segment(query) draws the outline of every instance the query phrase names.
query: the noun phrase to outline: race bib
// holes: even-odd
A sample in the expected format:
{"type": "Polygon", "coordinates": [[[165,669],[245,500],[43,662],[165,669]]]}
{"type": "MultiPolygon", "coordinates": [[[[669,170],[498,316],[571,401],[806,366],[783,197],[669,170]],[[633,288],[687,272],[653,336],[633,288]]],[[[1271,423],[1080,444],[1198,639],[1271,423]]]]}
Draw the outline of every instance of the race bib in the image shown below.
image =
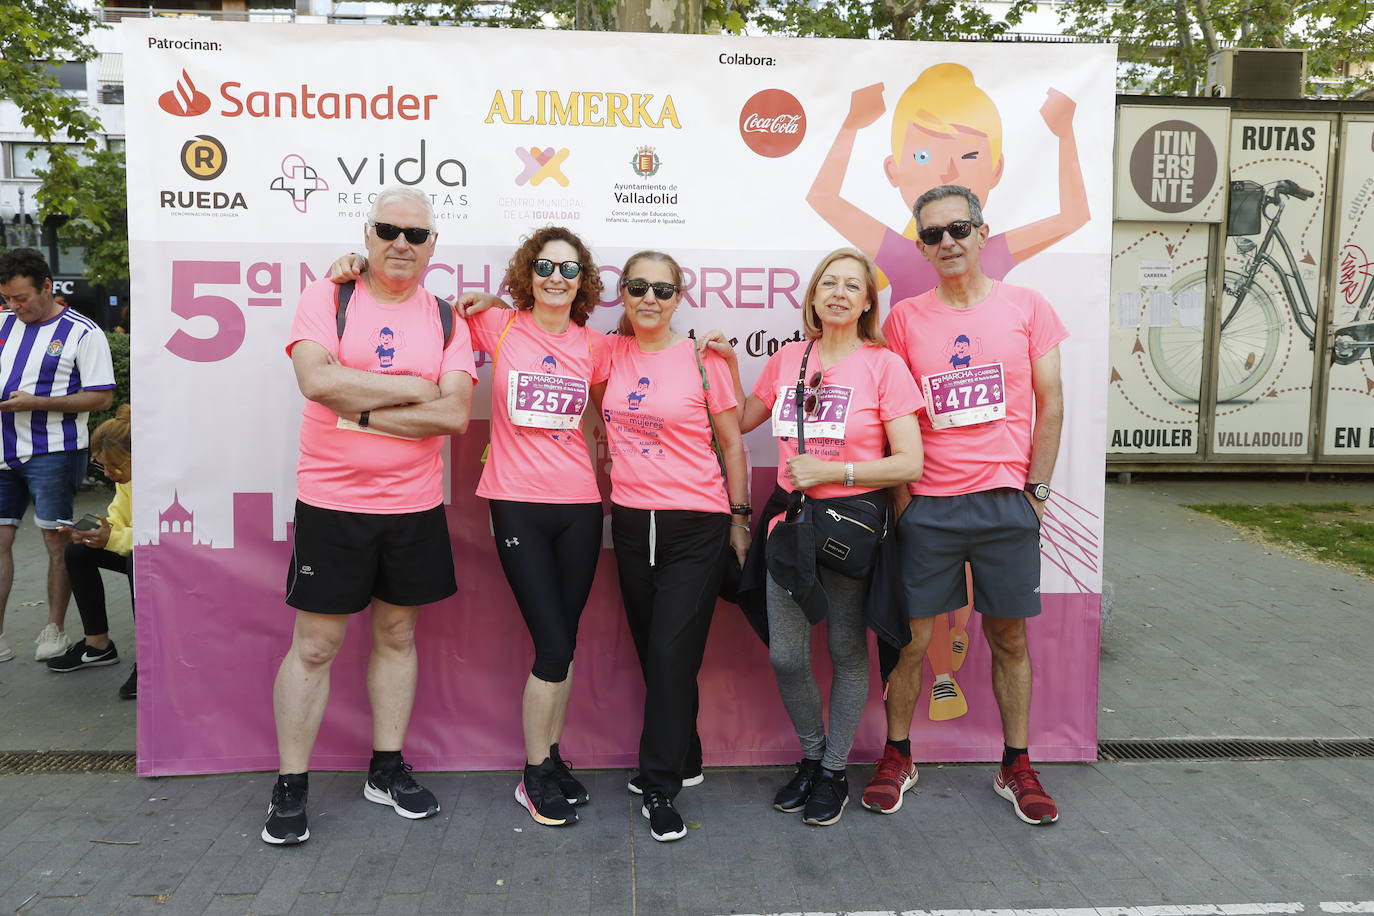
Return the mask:
{"type": "Polygon", "coordinates": [[[533,372],[513,371],[508,374],[507,395],[508,414],[516,426],[545,429],[570,429],[578,426],[588,400],[589,388],[587,381],[579,378],[533,372]]]}
{"type": "MultiPolygon", "coordinates": [[[[804,416],[804,433],[809,438],[844,439],[850,404],[853,392],[853,387],[826,385],[814,390],[815,398],[813,409],[804,416]]],[[[780,389],[772,411],[772,435],[776,438],[797,438],[797,419],[794,386],[785,386],[780,389]]]]}
{"type": "Polygon", "coordinates": [[[409,437],[387,432],[370,427],[364,428],[354,421],[340,417],[335,426],[340,429],[393,438],[409,441],[420,441],[415,437],[409,437]]]}
{"type": "Polygon", "coordinates": [[[932,427],[938,429],[965,426],[1006,419],[1005,388],[1002,364],[994,363],[957,369],[922,377],[922,386],[932,427]]]}

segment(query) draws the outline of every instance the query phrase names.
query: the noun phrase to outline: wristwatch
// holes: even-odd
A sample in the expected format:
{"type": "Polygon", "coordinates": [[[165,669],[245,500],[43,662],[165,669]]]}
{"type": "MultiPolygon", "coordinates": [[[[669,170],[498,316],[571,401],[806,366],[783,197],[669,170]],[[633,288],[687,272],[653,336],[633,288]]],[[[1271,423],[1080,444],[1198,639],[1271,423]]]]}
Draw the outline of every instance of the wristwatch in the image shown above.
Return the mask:
{"type": "Polygon", "coordinates": [[[1036,483],[1028,482],[1023,487],[1024,491],[1040,502],[1044,502],[1048,500],[1052,492],[1050,486],[1046,483],[1036,483]]]}
{"type": "Polygon", "coordinates": [[[748,503],[734,505],[733,503],[730,507],[730,513],[733,515],[737,515],[750,516],[752,513],[752,505],[748,503]]]}

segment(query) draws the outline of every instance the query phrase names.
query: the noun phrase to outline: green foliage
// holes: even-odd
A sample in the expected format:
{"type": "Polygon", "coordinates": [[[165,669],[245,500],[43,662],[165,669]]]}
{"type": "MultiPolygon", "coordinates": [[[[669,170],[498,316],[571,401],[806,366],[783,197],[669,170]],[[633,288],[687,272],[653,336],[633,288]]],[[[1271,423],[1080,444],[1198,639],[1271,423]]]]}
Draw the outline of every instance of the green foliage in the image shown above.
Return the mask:
{"type": "Polygon", "coordinates": [[[44,182],[46,210],[69,217],[62,229],[62,242],[85,246],[86,276],[92,284],[109,285],[129,278],[125,154],[121,151],[102,150],[91,154],[89,163],[85,165],[74,163],[39,173],[44,182]]]}
{"type": "Polygon", "coordinates": [[[1222,519],[1258,536],[1266,542],[1305,557],[1342,566],[1367,576],[1374,576],[1374,505],[1332,503],[1328,504],[1239,505],[1235,504],[1213,504],[1193,505],[1188,508],[1222,519]]]}
{"type": "Polygon", "coordinates": [[[509,0],[494,3],[481,0],[441,0],[435,4],[424,0],[395,0],[402,9],[386,21],[399,24],[450,25],[521,28],[543,28],[549,25],[564,28],[573,27],[578,5],[574,0],[554,0],[550,2],[534,2],[530,0],[509,0]]]}
{"type": "Polygon", "coordinates": [[[1083,39],[1119,42],[1122,70],[1119,88],[1168,95],[1196,95],[1204,92],[1207,54],[1225,47],[1280,48],[1308,48],[1308,76],[1337,81],[1330,94],[1346,97],[1364,96],[1374,91],[1374,18],[1367,0],[1127,0],[1063,0],[1059,15],[1067,33],[1083,39]]]}
{"type": "Polygon", "coordinates": [[[129,380],[130,338],[128,334],[110,333],[106,336],[109,343],[113,364],[116,387],[113,401],[109,409],[91,413],[89,417],[89,427],[92,431],[105,421],[113,418],[118,407],[129,402],[129,380]]]}
{"type": "Polygon", "coordinates": [[[986,39],[996,37],[1017,24],[1035,5],[1033,0],[1013,0],[1002,19],[995,18],[976,0],[878,0],[871,2],[856,0],[780,0],[776,2],[728,2],[716,5],[725,11],[712,18],[713,7],[708,5],[707,18],[730,31],[757,31],[783,35],[866,39],[933,40],[986,39]],[[742,21],[746,29],[732,28],[742,21]]]}
{"type": "MultiPolygon", "coordinates": [[[[97,117],[78,99],[61,91],[59,80],[48,70],[51,61],[88,61],[97,54],[85,41],[92,28],[102,27],[94,14],[66,0],[0,1],[0,85],[3,95],[19,107],[22,123],[33,131],[40,140],[51,141],[64,139],[94,153],[101,126],[97,117]]],[[[59,143],[49,148],[50,161],[47,171],[60,181],[79,167],[69,148],[59,143]]],[[[47,181],[36,195],[43,216],[56,212],[50,205],[47,181]]]]}

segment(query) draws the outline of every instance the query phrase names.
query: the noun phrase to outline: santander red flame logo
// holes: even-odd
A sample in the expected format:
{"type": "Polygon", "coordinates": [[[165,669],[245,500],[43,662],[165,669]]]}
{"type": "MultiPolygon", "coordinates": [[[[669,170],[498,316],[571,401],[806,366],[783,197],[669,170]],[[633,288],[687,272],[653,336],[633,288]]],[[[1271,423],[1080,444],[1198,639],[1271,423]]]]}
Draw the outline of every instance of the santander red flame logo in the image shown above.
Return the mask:
{"type": "Polygon", "coordinates": [[[180,117],[188,117],[202,114],[209,110],[211,103],[210,98],[198,90],[187,72],[183,69],[174,89],[163,93],[158,100],[159,107],[168,113],[180,117]]]}

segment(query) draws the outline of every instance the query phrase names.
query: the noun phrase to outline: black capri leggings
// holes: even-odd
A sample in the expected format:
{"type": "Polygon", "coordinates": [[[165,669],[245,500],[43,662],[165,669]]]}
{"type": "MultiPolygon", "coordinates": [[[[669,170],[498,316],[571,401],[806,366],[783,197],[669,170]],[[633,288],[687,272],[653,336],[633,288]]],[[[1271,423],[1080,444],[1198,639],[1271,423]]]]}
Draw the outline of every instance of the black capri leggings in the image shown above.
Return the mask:
{"type": "Polygon", "coordinates": [[[551,504],[493,500],[489,501],[493,530],[502,567],[533,641],[536,653],[531,671],[536,678],[556,684],[565,680],[573,659],[579,622],[593,583],[600,552],[603,515],[601,503],[551,504]]]}

